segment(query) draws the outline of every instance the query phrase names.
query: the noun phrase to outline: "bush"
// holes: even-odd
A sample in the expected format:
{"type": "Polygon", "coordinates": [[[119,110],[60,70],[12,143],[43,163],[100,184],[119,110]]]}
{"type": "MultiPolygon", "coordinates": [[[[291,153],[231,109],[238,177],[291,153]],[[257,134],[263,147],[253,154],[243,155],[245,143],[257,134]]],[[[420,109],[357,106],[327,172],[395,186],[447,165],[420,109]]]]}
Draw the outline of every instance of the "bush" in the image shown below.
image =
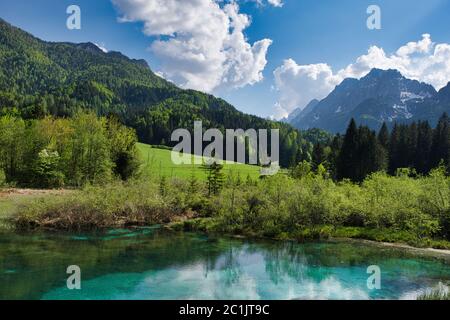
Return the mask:
{"type": "Polygon", "coordinates": [[[389,242],[402,242],[418,246],[433,246],[446,247],[449,233],[450,191],[450,180],[442,169],[436,169],[427,177],[410,177],[406,175],[392,177],[382,173],[371,174],[361,185],[346,181],[336,183],[322,174],[312,174],[296,179],[281,174],[248,184],[229,183],[216,195],[208,196],[207,185],[179,179],[143,177],[124,183],[111,183],[104,187],[91,186],[67,196],[45,199],[23,208],[17,220],[18,225],[37,225],[63,228],[102,227],[125,224],[159,223],[173,220],[178,217],[202,219],[186,223],[186,228],[204,231],[277,238],[310,239],[325,239],[333,236],[365,239],[389,242]]]}
{"type": "Polygon", "coordinates": [[[3,169],[0,168],[0,187],[6,186],[6,176],[3,169]]]}
{"type": "Polygon", "coordinates": [[[20,208],[16,217],[16,225],[21,228],[31,227],[48,227],[60,229],[90,229],[129,225],[153,224],[170,222],[175,215],[180,212],[178,207],[171,207],[169,203],[160,197],[157,192],[158,188],[154,182],[140,182],[135,184],[115,183],[102,187],[89,186],[82,190],[59,196],[49,196],[41,198],[26,204],[20,208]]]}

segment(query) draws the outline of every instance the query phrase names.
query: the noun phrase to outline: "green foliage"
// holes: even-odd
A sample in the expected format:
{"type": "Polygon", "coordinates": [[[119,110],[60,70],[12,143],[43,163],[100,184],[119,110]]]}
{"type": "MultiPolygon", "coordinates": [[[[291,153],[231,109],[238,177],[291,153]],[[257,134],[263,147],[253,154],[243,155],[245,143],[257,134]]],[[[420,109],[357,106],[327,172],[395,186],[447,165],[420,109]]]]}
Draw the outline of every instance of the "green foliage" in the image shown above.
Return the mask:
{"type": "Polygon", "coordinates": [[[2,169],[0,169],[0,187],[2,187],[6,185],[6,177],[4,173],[4,170],[2,169]]]}
{"type": "Polygon", "coordinates": [[[306,161],[302,161],[296,166],[292,168],[291,169],[289,175],[290,173],[290,176],[296,179],[302,179],[307,177],[311,175],[312,173],[312,167],[310,163],[306,161]]]}
{"type": "MultiPolygon", "coordinates": [[[[194,90],[183,90],[153,73],[145,61],[130,59],[117,52],[104,53],[92,43],[77,44],[44,42],[12,26],[0,19],[0,115],[7,113],[26,119],[41,119],[50,115],[56,117],[73,117],[81,110],[90,110],[100,116],[115,115],[124,124],[135,129],[140,142],[149,144],[173,146],[170,133],[179,128],[185,128],[193,132],[194,121],[202,121],[205,127],[220,129],[223,133],[225,129],[280,129],[281,166],[287,167],[294,165],[312,151],[312,143],[326,143],[331,139],[329,134],[322,130],[314,129],[304,132],[300,132],[287,124],[271,121],[242,113],[223,100],[194,90]]],[[[133,166],[125,155],[121,153],[114,155],[122,165],[116,167],[116,173],[125,178],[129,175],[128,165],[133,166]]]]}
{"type": "Polygon", "coordinates": [[[120,124],[117,118],[109,118],[107,124],[107,132],[108,140],[112,147],[111,150],[111,159],[115,165],[113,169],[115,174],[123,180],[126,180],[132,177],[138,172],[139,172],[141,163],[139,151],[136,145],[137,143],[137,137],[135,131],[120,124]]]}
{"type": "Polygon", "coordinates": [[[159,192],[162,197],[166,196],[167,194],[167,181],[165,176],[162,176],[160,179],[159,192]]]}
{"type": "Polygon", "coordinates": [[[335,136],[329,145],[316,144],[313,150],[311,162],[315,170],[321,162],[329,170],[331,177],[335,180],[349,179],[355,182],[361,182],[371,173],[379,171],[386,171],[393,175],[426,175],[434,168],[440,165],[446,166],[449,173],[450,165],[450,124],[448,116],[444,114],[441,118],[436,129],[432,129],[427,122],[414,122],[409,125],[401,124],[395,124],[390,135],[386,123],[381,128],[378,135],[367,127],[357,127],[353,118],[344,137],[335,136]]]}
{"type": "Polygon", "coordinates": [[[434,131],[433,142],[430,155],[432,167],[436,167],[442,162],[443,162],[450,167],[450,120],[447,114],[445,113],[440,119],[436,128],[434,131]]]}
{"type": "Polygon", "coordinates": [[[208,195],[209,196],[218,194],[222,188],[224,184],[225,177],[222,171],[223,171],[223,165],[220,164],[215,161],[211,162],[213,163],[206,163],[202,165],[202,168],[205,172],[207,177],[207,181],[208,195]]]}
{"type": "Polygon", "coordinates": [[[17,226],[23,228],[27,228],[31,226],[52,227],[60,229],[94,229],[126,224],[162,223],[175,212],[163,202],[162,197],[158,196],[157,185],[152,182],[129,185],[117,182],[107,186],[95,187],[87,187],[83,190],[74,192],[56,197],[52,196],[44,197],[23,205],[14,219],[17,226]],[[146,196],[152,193],[152,197],[146,196]]]}
{"type": "Polygon", "coordinates": [[[357,182],[363,181],[365,177],[374,172],[380,171],[386,168],[386,153],[377,138],[374,132],[370,131],[367,127],[361,127],[357,130],[355,120],[354,122],[353,118],[346,133],[342,147],[337,160],[337,176],[339,179],[343,179],[347,178],[357,182]]]}
{"type": "Polygon", "coordinates": [[[5,174],[6,183],[45,188],[60,187],[64,185],[75,186],[82,186],[88,184],[102,184],[108,182],[115,175],[125,180],[137,174],[140,164],[136,147],[136,137],[132,130],[126,128],[114,121],[96,117],[93,113],[79,113],[71,119],[56,119],[49,117],[38,120],[24,120],[8,115],[0,117],[0,168],[5,174]]]}
{"type": "Polygon", "coordinates": [[[22,142],[23,142],[25,135],[25,122],[21,119],[10,116],[5,116],[0,118],[0,167],[4,172],[7,182],[11,182],[16,175],[23,170],[24,162],[23,164],[25,150],[22,142]]]}
{"type": "Polygon", "coordinates": [[[55,188],[62,187],[64,183],[65,178],[64,174],[60,170],[60,157],[57,151],[48,151],[47,149],[43,149],[39,154],[34,169],[34,176],[36,180],[35,184],[39,184],[43,187],[48,188],[55,188]]]}
{"type": "MultiPolygon", "coordinates": [[[[347,181],[336,183],[320,174],[309,173],[294,179],[281,175],[264,179],[255,186],[249,187],[226,188],[214,202],[219,211],[216,215],[219,222],[219,231],[223,232],[252,234],[275,237],[284,233],[296,238],[305,238],[303,230],[315,234],[325,226],[363,228],[360,230],[377,230],[377,233],[358,233],[359,237],[382,241],[396,241],[425,245],[427,240],[436,237],[448,238],[448,230],[445,226],[444,217],[448,218],[450,189],[449,185],[450,179],[445,176],[443,169],[432,172],[430,176],[416,179],[407,176],[391,177],[384,173],[375,173],[368,177],[360,186],[347,181]],[[393,236],[384,236],[389,229],[393,236]],[[434,185],[433,190],[428,189],[430,185],[434,185]]],[[[322,237],[331,232],[322,232],[322,237]]]]}
{"type": "Polygon", "coordinates": [[[174,221],[181,217],[202,219],[177,224],[177,228],[262,237],[303,240],[342,237],[388,242],[400,242],[422,247],[450,248],[449,235],[450,195],[450,178],[446,176],[444,168],[438,168],[427,177],[390,176],[385,173],[373,173],[360,184],[355,184],[347,180],[337,183],[321,173],[309,173],[295,179],[283,174],[248,183],[236,183],[236,179],[230,179],[217,194],[209,193],[208,182],[198,181],[198,186],[193,190],[191,181],[177,178],[162,178],[150,175],[125,183],[115,183],[100,187],[88,187],[83,190],[57,197],[45,197],[26,204],[16,211],[16,226],[36,226],[66,228],[85,228],[117,226],[123,224],[136,224],[174,221]]]}

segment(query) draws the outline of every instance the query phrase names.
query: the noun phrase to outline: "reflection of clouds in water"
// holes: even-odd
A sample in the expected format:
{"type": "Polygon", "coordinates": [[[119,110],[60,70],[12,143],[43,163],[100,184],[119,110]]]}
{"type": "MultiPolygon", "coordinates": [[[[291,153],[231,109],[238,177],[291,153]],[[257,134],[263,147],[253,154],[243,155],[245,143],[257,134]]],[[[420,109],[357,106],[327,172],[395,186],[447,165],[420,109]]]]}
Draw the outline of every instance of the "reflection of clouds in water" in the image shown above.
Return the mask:
{"type": "Polygon", "coordinates": [[[256,289],[258,287],[254,278],[245,274],[240,275],[233,281],[227,281],[228,274],[227,270],[211,270],[205,277],[205,269],[203,264],[196,264],[186,268],[165,270],[148,276],[144,279],[143,283],[138,286],[132,295],[141,299],[146,299],[158,297],[158,299],[167,299],[171,298],[180,299],[234,299],[255,300],[260,299],[256,289]]]}
{"type": "Polygon", "coordinates": [[[184,268],[167,270],[147,275],[143,282],[136,287],[132,293],[123,298],[152,299],[156,298],[161,299],[223,299],[252,300],[265,299],[284,300],[301,299],[305,300],[320,299],[340,299],[344,300],[357,299],[369,299],[368,294],[361,289],[347,287],[333,276],[327,278],[319,282],[306,278],[299,282],[286,278],[279,282],[275,283],[261,275],[258,265],[253,265],[250,269],[246,267],[241,269],[234,281],[228,281],[229,273],[226,269],[209,271],[206,278],[204,267],[201,263],[184,268]]]}
{"type": "Polygon", "coordinates": [[[265,299],[270,300],[291,300],[340,299],[344,300],[357,299],[369,299],[368,293],[364,291],[364,287],[359,287],[350,280],[355,280],[355,273],[338,271],[334,276],[331,270],[323,268],[309,268],[305,266],[297,265],[292,273],[293,266],[279,260],[281,264],[269,271],[264,256],[260,254],[243,254],[242,251],[218,260],[214,267],[202,262],[179,267],[170,268],[142,273],[127,273],[111,274],[82,282],[83,291],[77,292],[70,292],[66,289],[57,289],[45,297],[73,298],[78,294],[78,298],[87,299],[94,297],[101,299],[129,299],[146,300],[161,299],[210,300],[214,299],[253,300],[265,299]],[[309,269],[314,276],[308,276],[309,269]],[[275,282],[273,271],[277,274],[275,282]],[[319,278],[316,273],[322,274],[319,278]]]}
{"type": "Polygon", "coordinates": [[[367,278],[366,265],[352,255],[348,256],[349,249],[339,252],[333,251],[341,260],[331,257],[325,245],[318,245],[306,251],[293,245],[259,247],[250,245],[226,248],[216,255],[201,256],[192,263],[177,263],[154,270],[142,268],[135,274],[135,267],[132,272],[111,273],[82,282],[82,288],[80,292],[69,291],[65,288],[59,288],[48,293],[44,298],[69,299],[126,299],[149,300],[163,299],[210,300],[215,299],[260,300],[324,300],[328,299],[349,300],[354,299],[363,300],[372,298],[381,299],[391,298],[414,299],[425,291],[417,291],[421,288],[431,287],[435,278],[424,277],[420,271],[426,269],[425,275],[431,274],[438,266],[442,270],[440,264],[428,266],[423,262],[404,260],[385,260],[382,290],[369,291],[366,286],[367,278]],[[402,266],[400,273],[398,265],[402,266]]]}
{"type": "Polygon", "coordinates": [[[305,290],[297,293],[297,299],[314,300],[327,300],[331,299],[348,300],[366,300],[370,298],[367,293],[361,289],[355,288],[349,288],[344,286],[340,281],[333,277],[330,277],[318,283],[310,282],[302,286],[305,290]]]}

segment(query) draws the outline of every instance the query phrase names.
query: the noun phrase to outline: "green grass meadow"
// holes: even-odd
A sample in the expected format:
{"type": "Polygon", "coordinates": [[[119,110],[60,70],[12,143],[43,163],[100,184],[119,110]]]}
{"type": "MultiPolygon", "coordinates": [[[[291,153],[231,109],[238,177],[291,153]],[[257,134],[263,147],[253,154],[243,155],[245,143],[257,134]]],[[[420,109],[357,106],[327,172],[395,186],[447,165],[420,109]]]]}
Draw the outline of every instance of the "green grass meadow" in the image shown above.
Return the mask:
{"type": "MultiPolygon", "coordinates": [[[[138,146],[144,165],[145,170],[150,174],[168,177],[176,177],[186,179],[194,175],[197,179],[206,180],[206,173],[201,169],[201,165],[174,165],[171,159],[171,150],[163,149],[140,143],[136,146],[138,146]]],[[[223,173],[227,175],[240,176],[244,181],[249,174],[252,179],[258,179],[260,175],[260,167],[256,166],[236,163],[232,164],[225,164],[224,166],[223,173]]],[[[193,159],[198,156],[192,155],[193,159]]]]}

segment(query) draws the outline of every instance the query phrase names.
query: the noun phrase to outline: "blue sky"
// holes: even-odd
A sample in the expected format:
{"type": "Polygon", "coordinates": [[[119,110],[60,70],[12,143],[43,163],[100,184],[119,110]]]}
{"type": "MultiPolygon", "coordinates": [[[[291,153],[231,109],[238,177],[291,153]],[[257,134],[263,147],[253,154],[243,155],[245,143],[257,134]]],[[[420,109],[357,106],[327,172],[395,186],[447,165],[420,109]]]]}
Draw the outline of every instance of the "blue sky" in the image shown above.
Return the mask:
{"type": "MultiPolygon", "coordinates": [[[[140,14],[140,8],[131,0],[117,0],[114,6],[111,0],[33,0],[1,0],[0,5],[0,17],[40,38],[50,41],[94,42],[105,47],[109,50],[120,51],[133,58],[145,58],[154,70],[182,85],[199,89],[205,84],[205,90],[224,98],[233,104],[240,110],[265,117],[283,115],[297,107],[302,107],[312,97],[322,98],[345,76],[361,76],[368,66],[394,66],[398,63],[401,71],[410,77],[429,82],[438,87],[445,81],[450,81],[450,73],[434,53],[434,44],[450,44],[450,1],[444,0],[413,1],[407,0],[339,0],[283,0],[283,7],[276,7],[263,0],[238,1],[237,13],[246,15],[252,22],[241,30],[246,40],[236,40],[236,48],[241,48],[245,43],[250,46],[263,39],[271,40],[266,53],[262,47],[260,53],[268,63],[261,65],[255,53],[248,49],[237,49],[224,59],[214,48],[207,48],[207,53],[218,53],[209,61],[189,65],[189,60],[177,61],[178,67],[193,73],[192,77],[175,72],[173,56],[164,55],[173,47],[166,47],[164,41],[170,38],[162,31],[143,32],[144,22],[150,23],[153,28],[164,30],[164,19],[156,25],[152,14],[140,14]],[[358,72],[348,66],[355,63],[358,57],[366,55],[370,46],[375,46],[386,54],[387,58],[380,58],[378,62],[367,64],[358,72]],[[82,30],[68,30],[66,26],[66,9],[71,3],[81,7],[82,30]],[[365,9],[372,4],[377,4],[381,9],[382,30],[369,30],[366,25],[367,14],[365,9]],[[398,57],[388,57],[410,41],[418,44],[403,62],[398,62],[398,57]],[[241,52],[254,59],[243,63],[240,59],[241,52]],[[132,22],[119,22],[118,18],[127,14],[132,22]],[[446,69],[439,74],[439,79],[430,76],[437,69],[446,69]],[[422,34],[429,34],[433,44],[428,44],[422,34]],[[157,40],[164,45],[159,47],[151,46],[157,40]],[[230,81],[231,77],[242,76],[242,80],[230,81]],[[224,71],[230,63],[234,72],[224,71]],[[214,66],[219,55],[221,67],[214,66]],[[216,73],[211,79],[201,77],[216,73]],[[425,64],[428,71],[420,71],[425,64]],[[311,81],[312,75],[320,79],[311,81]],[[278,69],[278,79],[273,73],[278,69]],[[421,60],[414,60],[419,53],[421,60]],[[316,64],[322,64],[317,72],[316,64]],[[415,64],[414,68],[410,66],[412,60],[415,64]],[[254,63],[253,68],[245,68],[254,63]],[[288,64],[285,59],[292,59],[288,64]]],[[[209,32],[199,34],[188,25],[182,30],[175,24],[175,32],[185,31],[189,34],[181,40],[197,40],[209,32]]],[[[220,26],[208,24],[209,19],[201,20],[205,10],[198,10],[196,19],[207,28],[220,26]]],[[[167,0],[174,3],[186,3],[178,0],[167,0]]],[[[368,59],[376,60],[373,54],[368,59]]],[[[223,9],[223,0],[219,6],[223,9]]]]}

